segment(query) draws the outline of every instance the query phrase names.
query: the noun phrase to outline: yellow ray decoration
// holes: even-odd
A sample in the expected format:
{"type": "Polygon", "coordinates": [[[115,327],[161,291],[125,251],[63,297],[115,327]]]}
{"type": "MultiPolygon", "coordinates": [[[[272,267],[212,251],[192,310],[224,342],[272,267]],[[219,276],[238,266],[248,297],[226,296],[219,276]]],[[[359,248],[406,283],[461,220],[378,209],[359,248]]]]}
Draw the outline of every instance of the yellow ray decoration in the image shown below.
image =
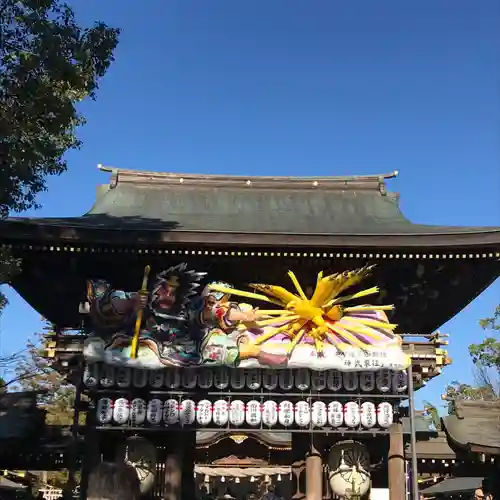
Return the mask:
{"type": "Polygon", "coordinates": [[[319,356],[323,355],[324,344],[332,345],[340,351],[344,351],[346,346],[368,349],[374,344],[383,345],[394,341],[396,325],[389,323],[384,311],[393,310],[393,305],[365,305],[342,308],[343,303],[380,292],[377,286],[348,295],[343,296],[339,295],[350,287],[358,284],[371,273],[374,266],[365,266],[355,270],[324,276],[322,272],[318,273],[315,290],[311,298],[307,298],[295,274],[290,270],[288,274],[294,286],[296,294],[282,287],[264,284],[251,284],[250,287],[261,293],[252,293],[234,289],[223,289],[218,285],[211,287],[215,290],[222,291],[233,295],[260,300],[277,305],[280,309],[275,311],[271,310],[258,311],[259,319],[255,322],[258,326],[267,328],[265,332],[254,341],[256,346],[271,339],[278,334],[285,334],[290,340],[287,350],[289,357],[297,345],[305,341],[314,345],[319,356]]]}
{"type": "Polygon", "coordinates": [[[288,274],[291,280],[295,287],[297,292],[301,299],[307,300],[307,297],[304,292],[294,273],[292,271],[288,271],[288,274]]]}

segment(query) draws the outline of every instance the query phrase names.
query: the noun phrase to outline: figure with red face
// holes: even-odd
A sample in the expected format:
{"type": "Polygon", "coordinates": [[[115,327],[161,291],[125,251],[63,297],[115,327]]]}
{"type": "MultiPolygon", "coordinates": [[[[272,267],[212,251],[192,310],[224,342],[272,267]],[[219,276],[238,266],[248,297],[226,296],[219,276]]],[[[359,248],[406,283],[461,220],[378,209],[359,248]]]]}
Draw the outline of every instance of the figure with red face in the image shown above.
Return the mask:
{"type": "MultiPolygon", "coordinates": [[[[251,323],[255,321],[257,316],[257,310],[249,306],[246,308],[234,301],[230,301],[230,297],[223,293],[212,290],[209,284],[204,290],[201,295],[202,303],[199,309],[197,318],[199,326],[203,329],[213,327],[218,328],[227,333],[231,332],[241,323],[251,323]]],[[[230,284],[224,283],[216,283],[226,287],[231,288],[230,284]]]]}
{"type": "Polygon", "coordinates": [[[145,296],[137,292],[127,292],[120,290],[113,290],[109,284],[103,280],[91,281],[87,283],[87,301],[83,311],[89,314],[92,329],[93,333],[105,339],[115,334],[122,336],[132,336],[137,313],[140,309],[144,309],[144,320],[141,331],[141,337],[147,337],[162,341],[168,340],[172,337],[187,335],[188,329],[188,306],[196,293],[200,281],[206,273],[200,273],[187,269],[187,265],[183,263],[161,272],[153,280],[149,295],[145,296]]]}

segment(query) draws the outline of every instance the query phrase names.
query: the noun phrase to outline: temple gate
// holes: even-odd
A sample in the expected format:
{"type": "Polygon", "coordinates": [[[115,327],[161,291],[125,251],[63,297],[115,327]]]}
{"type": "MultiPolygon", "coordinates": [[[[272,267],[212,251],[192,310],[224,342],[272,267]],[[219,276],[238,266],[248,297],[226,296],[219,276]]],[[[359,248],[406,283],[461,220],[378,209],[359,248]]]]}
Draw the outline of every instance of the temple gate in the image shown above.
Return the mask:
{"type": "Polygon", "coordinates": [[[73,438],[86,437],[80,493],[84,499],[89,470],[100,460],[124,460],[136,467],[145,495],[172,500],[194,498],[196,481],[196,431],[292,435],[286,469],[296,498],[366,497],[372,488],[389,488],[391,500],[403,500],[407,494],[406,473],[401,402],[410,400],[410,420],[413,416],[412,393],[448,363],[444,340],[433,332],[494,280],[499,272],[500,231],[495,229],[434,227],[412,224],[400,213],[395,196],[386,191],[385,176],[329,178],[288,178],[199,176],[114,170],[110,184],[100,188],[93,209],[82,217],[62,219],[9,219],[0,225],[3,244],[24,261],[22,273],[12,285],[57,328],[47,342],[47,354],[78,388],[73,438]],[[86,425],[79,425],[78,412],[86,411],[86,425]]]}

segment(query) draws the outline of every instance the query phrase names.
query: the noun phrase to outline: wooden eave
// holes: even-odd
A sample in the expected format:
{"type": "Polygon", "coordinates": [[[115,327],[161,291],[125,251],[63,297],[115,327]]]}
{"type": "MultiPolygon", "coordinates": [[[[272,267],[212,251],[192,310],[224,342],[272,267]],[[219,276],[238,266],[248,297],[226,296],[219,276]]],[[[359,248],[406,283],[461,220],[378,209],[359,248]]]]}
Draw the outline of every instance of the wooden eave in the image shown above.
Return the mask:
{"type": "MultiPolygon", "coordinates": [[[[269,450],[280,451],[284,451],[291,450],[291,434],[283,433],[276,433],[271,431],[263,433],[244,430],[240,432],[236,431],[229,432],[225,431],[201,431],[197,431],[197,438],[196,447],[199,449],[207,449],[226,439],[232,439],[236,436],[245,436],[245,442],[247,438],[267,447],[269,450]]],[[[216,464],[217,460],[213,463],[216,464]]]]}
{"type": "Polygon", "coordinates": [[[456,414],[446,416],[442,419],[443,425],[451,446],[456,449],[473,453],[483,453],[486,455],[500,455],[500,403],[497,401],[457,401],[455,404],[456,414]]]}
{"type": "MultiPolygon", "coordinates": [[[[449,445],[446,434],[441,431],[437,431],[433,432],[429,432],[427,436],[420,435],[420,439],[417,439],[416,447],[417,457],[420,459],[424,459],[451,460],[456,459],[456,453],[449,445]]],[[[412,451],[410,442],[405,448],[405,457],[411,460],[412,451]]]]}
{"type": "Polygon", "coordinates": [[[222,252],[236,252],[247,246],[262,252],[287,248],[301,250],[305,248],[322,252],[332,249],[370,251],[386,251],[403,249],[410,253],[441,253],[445,255],[449,253],[484,253],[500,255],[500,229],[487,229],[476,231],[468,231],[466,227],[463,232],[424,232],[412,234],[350,234],[264,233],[209,231],[187,231],[180,229],[165,230],[141,228],[128,228],[117,221],[115,226],[111,220],[109,226],[73,225],[73,221],[65,220],[61,225],[57,220],[39,219],[23,220],[19,219],[0,222],[0,241],[5,244],[29,244],[42,243],[46,245],[77,247],[100,245],[158,249],[168,251],[189,251],[215,247],[222,252]]]}
{"type": "Polygon", "coordinates": [[[247,247],[269,251],[286,248],[313,249],[320,251],[347,249],[364,251],[400,249],[448,252],[500,252],[500,228],[484,227],[455,227],[415,224],[406,219],[399,208],[398,195],[387,191],[385,181],[396,173],[366,176],[328,177],[249,177],[143,172],[101,168],[112,173],[110,183],[100,187],[95,204],[88,213],[80,217],[56,218],[12,218],[0,223],[0,241],[9,244],[42,244],[80,247],[96,245],[173,250],[215,249],[222,251],[239,251],[247,247]]]}

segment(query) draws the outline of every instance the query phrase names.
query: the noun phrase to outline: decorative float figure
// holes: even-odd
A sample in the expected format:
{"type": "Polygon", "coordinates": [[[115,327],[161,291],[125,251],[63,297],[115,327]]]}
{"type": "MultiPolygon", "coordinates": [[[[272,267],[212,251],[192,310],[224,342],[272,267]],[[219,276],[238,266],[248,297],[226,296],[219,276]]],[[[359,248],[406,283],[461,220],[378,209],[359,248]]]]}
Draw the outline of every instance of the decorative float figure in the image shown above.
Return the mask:
{"type": "MultiPolygon", "coordinates": [[[[187,264],[179,264],[157,274],[151,287],[141,288],[139,292],[126,292],[113,289],[101,280],[88,282],[87,301],[81,309],[89,315],[93,336],[88,339],[84,352],[88,361],[150,369],[204,365],[208,367],[224,366],[246,368],[304,368],[297,373],[296,387],[301,391],[310,384],[310,370],[328,370],[339,369],[345,372],[373,371],[391,367],[397,371],[405,369],[411,360],[401,351],[401,338],[393,332],[397,326],[389,322],[385,312],[393,309],[391,305],[363,305],[345,306],[346,302],[377,293],[379,288],[373,287],[345,296],[345,291],[369,275],[373,266],[367,266],[351,271],[324,276],[318,273],[316,288],[306,296],[293,272],[288,273],[295,288],[295,293],[278,286],[263,284],[249,285],[259,293],[235,289],[226,283],[216,282],[208,284],[198,296],[197,292],[206,274],[188,269],[187,264]],[[234,296],[269,303],[273,309],[260,309],[232,300],[234,296]],[[133,342],[137,338],[137,358],[133,354],[133,342]]],[[[234,375],[233,388],[246,384],[257,390],[261,383],[259,372],[248,374],[252,380],[236,382],[240,375],[234,375]]],[[[282,390],[292,390],[293,376],[280,373],[279,384],[282,390]]],[[[355,391],[359,383],[357,374],[346,375],[346,389],[355,391]]],[[[339,381],[327,375],[326,386],[334,391],[339,381]]],[[[314,386],[325,387],[325,378],[314,377],[314,386]]],[[[382,382],[390,388],[391,380],[378,381],[378,385],[382,382]]],[[[193,387],[183,380],[183,388],[193,387]]]]}

